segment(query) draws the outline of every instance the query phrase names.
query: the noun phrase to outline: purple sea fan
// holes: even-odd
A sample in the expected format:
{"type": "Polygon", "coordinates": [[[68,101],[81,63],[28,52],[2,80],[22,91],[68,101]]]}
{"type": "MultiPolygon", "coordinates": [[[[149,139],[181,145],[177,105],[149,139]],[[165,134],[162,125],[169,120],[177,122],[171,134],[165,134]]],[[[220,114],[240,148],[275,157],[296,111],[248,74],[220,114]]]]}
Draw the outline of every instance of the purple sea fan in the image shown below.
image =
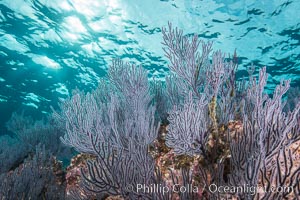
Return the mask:
{"type": "Polygon", "coordinates": [[[212,58],[212,62],[211,66],[207,68],[206,74],[207,82],[209,85],[211,87],[213,96],[216,97],[218,93],[219,89],[223,83],[228,77],[226,77],[230,74],[226,74],[226,67],[228,68],[227,70],[231,71],[233,67],[233,66],[225,62],[225,60],[224,56],[220,50],[215,52],[214,51],[212,58]]]}
{"type": "Polygon", "coordinates": [[[191,91],[183,107],[179,109],[176,105],[170,113],[168,119],[170,123],[168,127],[168,133],[166,137],[166,145],[174,149],[174,153],[178,155],[186,154],[187,155],[192,155],[201,153],[207,140],[208,135],[207,126],[208,125],[207,106],[208,103],[202,95],[200,99],[193,100],[191,91]]]}
{"type": "Polygon", "coordinates": [[[200,96],[201,89],[205,87],[205,72],[209,66],[209,55],[212,50],[212,43],[206,43],[198,39],[198,35],[194,35],[191,39],[187,36],[184,36],[182,30],[174,29],[173,30],[170,22],[168,25],[168,30],[165,28],[162,29],[163,36],[163,40],[162,44],[164,45],[163,49],[167,58],[170,62],[169,68],[180,80],[179,82],[175,83],[179,89],[183,92],[189,90],[193,92],[193,95],[200,96]],[[200,44],[202,44],[202,49],[203,50],[199,51],[200,44]]]}

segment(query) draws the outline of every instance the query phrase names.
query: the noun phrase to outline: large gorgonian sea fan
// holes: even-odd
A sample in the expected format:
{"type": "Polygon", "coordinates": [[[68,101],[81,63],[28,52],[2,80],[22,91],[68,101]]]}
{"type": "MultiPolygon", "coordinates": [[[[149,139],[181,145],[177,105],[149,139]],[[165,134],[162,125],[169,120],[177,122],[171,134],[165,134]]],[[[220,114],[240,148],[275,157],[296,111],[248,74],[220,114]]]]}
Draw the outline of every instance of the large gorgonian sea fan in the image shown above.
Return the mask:
{"type": "MultiPolygon", "coordinates": [[[[154,160],[148,152],[149,145],[154,141],[157,135],[160,124],[155,118],[155,107],[152,103],[152,99],[146,70],[141,67],[124,63],[120,60],[114,60],[108,74],[109,87],[102,82],[106,88],[110,90],[110,94],[102,90],[101,84],[96,90],[86,94],[76,91],[72,97],[62,102],[61,107],[63,112],[54,114],[59,119],[64,119],[66,130],[66,135],[62,138],[62,142],[75,148],[79,152],[91,154],[97,159],[88,161],[86,170],[82,169],[84,191],[96,193],[106,193],[112,195],[120,195],[125,198],[134,199],[141,195],[126,189],[127,185],[148,184],[152,184],[155,179],[154,160]]],[[[151,194],[143,194],[144,198],[151,199],[151,194]]]]}
{"type": "MultiPolygon", "coordinates": [[[[256,78],[251,79],[246,98],[244,99],[245,103],[243,114],[243,125],[241,130],[234,130],[235,139],[229,140],[230,144],[230,152],[231,172],[229,176],[229,184],[233,186],[244,184],[254,187],[261,185],[266,188],[275,187],[289,187],[289,191],[287,190],[276,193],[257,193],[254,199],[281,199],[286,198],[290,195],[296,195],[299,181],[299,175],[300,168],[297,149],[299,149],[299,139],[300,135],[299,128],[299,120],[300,102],[296,105],[294,110],[287,113],[283,111],[284,104],[282,100],[283,96],[288,90],[290,86],[288,81],[281,82],[275,89],[271,98],[269,95],[264,93],[264,88],[267,82],[267,75],[265,67],[259,71],[259,77],[257,81],[256,78]]],[[[243,199],[252,199],[253,195],[243,193],[237,195],[243,199]]]]}
{"type": "Polygon", "coordinates": [[[208,119],[207,110],[207,105],[208,103],[203,96],[198,100],[193,100],[192,93],[190,93],[184,104],[183,108],[174,107],[169,116],[168,119],[170,123],[168,127],[168,133],[166,137],[166,145],[174,149],[174,153],[178,155],[182,155],[184,154],[192,156],[195,154],[201,153],[207,140],[208,135],[207,124],[207,117],[208,119]]]}
{"type": "MultiPolygon", "coordinates": [[[[205,43],[199,40],[197,35],[194,35],[190,41],[188,37],[184,36],[182,30],[177,29],[173,29],[171,23],[169,23],[168,30],[165,28],[162,29],[163,36],[163,40],[162,44],[164,45],[163,49],[167,58],[168,58],[170,62],[169,69],[177,75],[180,79],[184,80],[184,83],[179,83],[179,89],[184,89],[187,87],[193,92],[193,95],[199,95],[199,87],[203,87],[203,79],[202,72],[208,61],[208,56],[211,51],[212,43],[205,43]],[[201,55],[198,49],[201,42],[202,44],[202,50],[201,55]],[[187,86],[183,86],[186,84],[187,86]]],[[[188,91],[184,91],[180,91],[188,94],[188,91]]]]}
{"type": "MultiPolygon", "coordinates": [[[[224,91],[224,86],[225,81],[230,82],[234,81],[233,79],[237,64],[232,61],[226,61],[224,55],[220,50],[213,52],[211,60],[209,56],[212,51],[212,43],[206,43],[198,39],[197,34],[191,38],[184,36],[182,30],[172,29],[171,22],[167,31],[166,27],[162,29],[164,50],[166,56],[170,62],[169,67],[172,73],[166,80],[167,84],[167,90],[170,101],[176,107],[169,112],[170,116],[174,116],[176,112],[186,112],[185,116],[180,116],[181,119],[176,121],[170,118],[170,129],[167,135],[166,142],[167,146],[175,148],[177,153],[182,154],[191,155],[197,152],[201,154],[200,152],[205,153],[205,142],[211,133],[213,144],[218,138],[217,131],[218,127],[217,110],[217,103],[219,96],[225,101],[224,96],[227,95],[227,103],[231,100],[224,91]],[[207,102],[199,112],[204,112],[201,114],[185,110],[185,104],[189,104],[189,101],[200,102],[205,100],[207,102]],[[194,127],[203,126],[195,129],[187,127],[187,124],[194,127]],[[193,148],[198,149],[197,151],[189,152],[193,148]],[[210,133],[206,127],[211,127],[210,133]],[[199,49],[200,44],[202,44],[202,50],[199,49]],[[177,147],[179,143],[182,147],[177,147]],[[201,117],[195,115],[202,115],[201,117]],[[222,88],[222,94],[220,91],[222,88]],[[182,127],[185,127],[183,131],[182,127]]],[[[222,120],[225,124],[231,117],[223,117],[222,120]]],[[[223,108],[231,107],[234,112],[234,106],[223,106],[223,108]]],[[[227,89],[230,94],[233,89],[227,89]]],[[[194,109],[198,111],[197,105],[194,109]]]]}
{"type": "MultiPolygon", "coordinates": [[[[152,98],[149,92],[149,85],[146,71],[141,67],[124,63],[120,60],[114,60],[108,74],[108,78],[112,86],[103,88],[110,89],[110,94],[102,90],[102,84],[94,91],[84,94],[81,92],[75,91],[72,97],[62,102],[61,107],[62,113],[55,113],[55,118],[65,121],[65,125],[67,134],[62,138],[63,143],[76,148],[77,151],[87,153],[96,154],[91,141],[96,140],[104,142],[108,142],[115,147],[128,148],[128,140],[133,140],[142,145],[147,145],[153,142],[157,135],[157,131],[159,124],[154,116],[155,112],[155,106],[151,105],[152,98]]],[[[103,86],[106,86],[105,81],[102,81],[103,86]]]]}
{"type": "MultiPolygon", "coordinates": [[[[122,114],[124,118],[122,120],[124,123],[116,126],[114,130],[121,129],[119,128],[124,126],[125,121],[129,127],[125,127],[125,129],[121,131],[123,135],[127,135],[126,139],[130,138],[136,140],[136,142],[145,145],[151,144],[157,136],[157,128],[159,127],[159,123],[155,119],[155,106],[151,104],[153,97],[150,93],[150,86],[148,80],[148,76],[146,70],[142,68],[142,66],[133,65],[129,64],[118,59],[113,61],[108,73],[108,78],[112,86],[116,90],[115,94],[120,100],[120,109],[117,111],[122,114]]],[[[115,123],[111,119],[111,123],[114,124],[115,123]]]]}

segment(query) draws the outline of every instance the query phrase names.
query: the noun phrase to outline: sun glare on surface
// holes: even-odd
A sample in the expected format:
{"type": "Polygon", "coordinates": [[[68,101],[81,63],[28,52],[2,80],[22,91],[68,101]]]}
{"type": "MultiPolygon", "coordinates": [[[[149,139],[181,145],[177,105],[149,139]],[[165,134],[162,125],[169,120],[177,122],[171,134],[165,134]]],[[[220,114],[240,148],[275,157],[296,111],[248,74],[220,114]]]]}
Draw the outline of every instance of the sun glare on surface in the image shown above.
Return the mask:
{"type": "Polygon", "coordinates": [[[86,29],[82,23],[80,19],[74,16],[71,16],[66,18],[65,23],[66,27],[68,28],[70,32],[83,33],[87,32],[86,31],[86,29]]]}
{"type": "Polygon", "coordinates": [[[51,59],[46,56],[34,55],[32,57],[33,62],[36,62],[34,63],[42,65],[48,68],[55,69],[60,69],[61,67],[58,63],[51,59]]]}

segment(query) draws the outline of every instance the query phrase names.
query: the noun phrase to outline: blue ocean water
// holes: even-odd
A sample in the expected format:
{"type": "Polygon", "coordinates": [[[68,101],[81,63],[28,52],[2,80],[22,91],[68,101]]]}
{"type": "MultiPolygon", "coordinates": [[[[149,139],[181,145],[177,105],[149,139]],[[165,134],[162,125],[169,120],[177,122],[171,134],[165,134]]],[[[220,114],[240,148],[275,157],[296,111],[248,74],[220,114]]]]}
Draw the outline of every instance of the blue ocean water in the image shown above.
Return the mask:
{"type": "Polygon", "coordinates": [[[163,80],[168,73],[167,62],[162,49],[162,38],[161,27],[167,26],[168,22],[181,29],[188,35],[198,34],[201,39],[214,42],[213,48],[232,55],[236,48],[239,59],[239,69],[238,74],[241,78],[246,72],[246,67],[253,63],[258,68],[266,65],[269,75],[268,86],[270,90],[283,79],[291,79],[291,85],[295,87],[300,86],[300,0],[263,0],[259,1],[251,0],[163,0],[159,1],[147,0],[38,0],[0,0],[0,134],[7,132],[4,125],[14,111],[19,112],[23,110],[39,118],[48,113],[51,106],[57,107],[58,99],[67,97],[74,88],[89,90],[97,85],[100,77],[104,76],[113,58],[117,58],[143,65],[150,72],[151,76],[163,80]]]}

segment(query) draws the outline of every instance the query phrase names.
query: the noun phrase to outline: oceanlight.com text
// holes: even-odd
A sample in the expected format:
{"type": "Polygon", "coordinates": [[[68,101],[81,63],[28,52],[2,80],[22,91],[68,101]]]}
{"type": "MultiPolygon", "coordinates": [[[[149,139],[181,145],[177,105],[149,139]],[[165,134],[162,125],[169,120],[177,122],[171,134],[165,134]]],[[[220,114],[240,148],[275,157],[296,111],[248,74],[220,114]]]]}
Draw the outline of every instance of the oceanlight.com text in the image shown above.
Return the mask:
{"type": "Polygon", "coordinates": [[[251,195],[255,195],[257,193],[283,193],[287,192],[288,193],[293,192],[293,187],[277,186],[266,187],[258,186],[251,186],[247,184],[246,184],[239,186],[219,186],[215,184],[211,184],[205,189],[207,189],[212,193],[221,193],[225,194],[229,193],[233,194],[246,193],[251,195]]]}
{"type": "Polygon", "coordinates": [[[184,186],[177,184],[171,185],[173,186],[168,186],[160,184],[152,184],[148,185],[144,184],[138,184],[135,186],[130,185],[126,187],[128,191],[133,191],[139,193],[159,193],[165,195],[163,194],[174,193],[199,193],[200,190],[207,190],[211,193],[230,194],[239,194],[246,193],[251,195],[255,195],[257,193],[292,193],[293,191],[293,187],[288,186],[268,187],[257,186],[253,186],[246,184],[239,186],[222,186],[214,184],[212,184],[208,186],[206,185],[202,188],[200,188],[191,184],[184,186]]]}

